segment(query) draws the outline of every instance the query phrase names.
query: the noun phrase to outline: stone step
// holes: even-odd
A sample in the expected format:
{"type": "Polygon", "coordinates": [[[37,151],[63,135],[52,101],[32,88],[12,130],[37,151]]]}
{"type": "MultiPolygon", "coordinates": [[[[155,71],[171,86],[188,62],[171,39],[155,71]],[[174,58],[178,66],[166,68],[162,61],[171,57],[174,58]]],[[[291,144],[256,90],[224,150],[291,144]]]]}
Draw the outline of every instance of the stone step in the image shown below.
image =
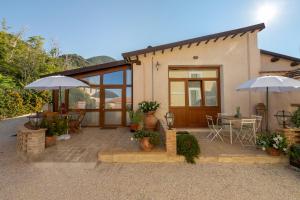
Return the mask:
{"type": "MultiPolygon", "coordinates": [[[[185,162],[185,158],[182,156],[170,156],[163,152],[98,152],[98,161],[102,162],[115,163],[168,163],[181,162],[185,162]]],[[[203,163],[228,163],[261,164],[269,164],[284,163],[288,163],[287,157],[281,156],[277,157],[273,157],[268,155],[241,155],[221,154],[218,156],[201,156],[195,161],[200,164],[203,163]]]]}

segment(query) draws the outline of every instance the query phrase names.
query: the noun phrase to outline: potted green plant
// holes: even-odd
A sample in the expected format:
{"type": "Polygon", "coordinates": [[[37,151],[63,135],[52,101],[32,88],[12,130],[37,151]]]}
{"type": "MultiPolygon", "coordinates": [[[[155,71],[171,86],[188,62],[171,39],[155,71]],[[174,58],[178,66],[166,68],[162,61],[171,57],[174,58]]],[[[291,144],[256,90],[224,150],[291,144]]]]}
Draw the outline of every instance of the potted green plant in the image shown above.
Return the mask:
{"type": "Polygon", "coordinates": [[[140,143],[140,148],[145,151],[151,151],[154,147],[160,143],[160,139],[159,134],[158,132],[143,130],[137,130],[139,131],[135,132],[132,139],[135,139],[139,141],[140,143]]]}
{"type": "Polygon", "coordinates": [[[291,146],[289,150],[289,157],[290,165],[291,165],[300,169],[300,144],[295,144],[291,145],[291,146]]]}
{"type": "Polygon", "coordinates": [[[156,127],[157,121],[158,121],[154,114],[155,114],[156,110],[159,108],[160,104],[155,101],[144,101],[139,103],[139,110],[145,114],[144,119],[145,129],[150,130],[154,130],[156,127]]]}
{"type": "Polygon", "coordinates": [[[298,128],[300,128],[300,107],[298,107],[298,108],[293,114],[291,120],[294,125],[298,128]]]}
{"type": "Polygon", "coordinates": [[[43,119],[41,124],[41,128],[42,127],[47,129],[45,135],[45,147],[49,147],[55,145],[56,143],[56,136],[57,134],[55,129],[56,129],[55,123],[52,122],[52,121],[45,119],[43,119]]]}
{"type": "Polygon", "coordinates": [[[176,133],[177,150],[177,154],[179,155],[183,155],[185,158],[186,162],[193,164],[195,163],[195,158],[198,158],[200,153],[200,147],[198,142],[195,136],[186,131],[180,131],[176,133]]]}
{"type": "Polygon", "coordinates": [[[274,156],[278,156],[282,153],[286,153],[288,144],[287,145],[286,137],[283,135],[275,132],[275,133],[264,135],[262,135],[258,136],[257,141],[257,145],[259,146],[270,155],[274,156]]]}
{"type": "Polygon", "coordinates": [[[137,111],[129,110],[128,112],[130,120],[130,130],[131,132],[135,132],[139,129],[140,123],[142,120],[142,114],[138,109],[137,111]]]}

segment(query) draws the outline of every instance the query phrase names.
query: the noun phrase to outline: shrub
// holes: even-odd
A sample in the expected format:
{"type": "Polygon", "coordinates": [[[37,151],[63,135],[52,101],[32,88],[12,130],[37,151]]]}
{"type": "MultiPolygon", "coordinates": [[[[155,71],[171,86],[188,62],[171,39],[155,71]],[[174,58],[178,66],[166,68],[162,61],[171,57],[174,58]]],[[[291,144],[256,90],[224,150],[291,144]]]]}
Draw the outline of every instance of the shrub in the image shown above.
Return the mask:
{"type": "Polygon", "coordinates": [[[139,105],[139,110],[144,113],[151,112],[151,111],[155,111],[159,108],[160,104],[155,101],[145,101],[141,102],[137,105],[139,105]]]}
{"type": "Polygon", "coordinates": [[[290,147],[289,152],[289,153],[290,159],[291,159],[295,161],[300,161],[300,144],[294,144],[290,147]]]}
{"type": "Polygon", "coordinates": [[[185,134],[189,134],[189,132],[187,131],[179,131],[175,133],[178,135],[185,134]]]}
{"type": "Polygon", "coordinates": [[[149,142],[153,145],[155,146],[159,144],[160,142],[160,137],[158,132],[150,131],[142,130],[138,130],[138,131],[134,133],[133,138],[138,140],[144,138],[144,137],[148,137],[150,138],[149,142]]]}
{"type": "Polygon", "coordinates": [[[200,153],[200,148],[197,140],[195,136],[188,134],[185,132],[177,132],[177,154],[185,156],[185,160],[189,163],[195,164],[195,158],[198,158],[200,153]]]}
{"type": "Polygon", "coordinates": [[[134,124],[139,124],[142,120],[143,116],[141,112],[138,110],[137,111],[129,110],[128,112],[130,120],[131,123],[134,124]]]}
{"type": "Polygon", "coordinates": [[[273,148],[278,150],[282,152],[286,152],[287,150],[287,144],[286,137],[282,134],[274,132],[275,133],[269,134],[262,134],[257,137],[257,145],[261,147],[263,149],[261,150],[266,150],[268,148],[273,148]]]}
{"type": "Polygon", "coordinates": [[[294,125],[298,128],[300,127],[300,107],[298,107],[298,108],[293,114],[291,120],[294,125]]]}

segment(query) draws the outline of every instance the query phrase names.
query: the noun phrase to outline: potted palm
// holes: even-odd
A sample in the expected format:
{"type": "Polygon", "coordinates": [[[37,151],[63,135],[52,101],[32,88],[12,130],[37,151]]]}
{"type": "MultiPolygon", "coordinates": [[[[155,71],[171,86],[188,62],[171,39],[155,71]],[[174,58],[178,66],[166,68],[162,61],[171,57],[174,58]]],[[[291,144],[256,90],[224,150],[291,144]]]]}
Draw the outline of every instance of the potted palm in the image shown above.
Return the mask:
{"type": "Polygon", "coordinates": [[[138,131],[134,133],[133,138],[134,139],[138,140],[140,143],[140,148],[145,151],[149,152],[150,151],[154,148],[154,146],[158,145],[160,143],[160,139],[159,134],[158,132],[149,131],[145,130],[138,130],[138,131]]]}
{"type": "Polygon", "coordinates": [[[150,130],[154,130],[156,127],[157,121],[158,121],[154,114],[155,114],[156,110],[159,108],[160,104],[155,101],[144,101],[139,103],[139,110],[144,113],[144,121],[145,129],[150,130]]]}
{"type": "Polygon", "coordinates": [[[139,110],[135,111],[132,110],[128,111],[128,112],[130,120],[130,130],[131,132],[135,132],[139,129],[140,123],[142,120],[142,114],[139,110]]]}

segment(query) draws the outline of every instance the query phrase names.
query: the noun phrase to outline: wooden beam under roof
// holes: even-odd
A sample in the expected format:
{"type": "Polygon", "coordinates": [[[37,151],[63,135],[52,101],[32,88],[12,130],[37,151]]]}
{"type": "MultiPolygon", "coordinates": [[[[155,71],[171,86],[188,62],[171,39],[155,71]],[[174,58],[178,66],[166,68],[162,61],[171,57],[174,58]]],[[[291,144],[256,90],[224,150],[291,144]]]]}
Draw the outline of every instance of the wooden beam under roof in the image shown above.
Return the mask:
{"type": "Polygon", "coordinates": [[[290,66],[293,67],[294,67],[300,64],[299,62],[295,62],[295,61],[291,63],[290,66]]]}
{"type": "Polygon", "coordinates": [[[220,38],[218,37],[213,41],[215,42],[220,38]]]}
{"type": "Polygon", "coordinates": [[[222,39],[225,40],[227,39],[229,35],[227,35],[222,39]]]}
{"type": "Polygon", "coordinates": [[[237,36],[237,34],[234,34],[230,37],[233,38],[237,36]]]}
{"type": "Polygon", "coordinates": [[[190,44],[188,44],[187,48],[190,48],[192,44],[191,42],[190,44]]]}
{"type": "Polygon", "coordinates": [[[180,45],[179,48],[180,51],[182,49],[182,45],[180,45]]]}
{"type": "Polygon", "coordinates": [[[240,38],[241,37],[247,33],[248,32],[243,32],[245,33],[240,34],[240,38]]]}
{"type": "Polygon", "coordinates": [[[277,57],[273,57],[269,60],[272,62],[276,62],[280,60],[281,59],[277,57]]]}
{"type": "Polygon", "coordinates": [[[210,40],[210,39],[206,41],[205,44],[207,44],[210,40]]]}
{"type": "Polygon", "coordinates": [[[198,41],[196,45],[197,46],[199,46],[201,42],[202,41],[198,41]]]}

